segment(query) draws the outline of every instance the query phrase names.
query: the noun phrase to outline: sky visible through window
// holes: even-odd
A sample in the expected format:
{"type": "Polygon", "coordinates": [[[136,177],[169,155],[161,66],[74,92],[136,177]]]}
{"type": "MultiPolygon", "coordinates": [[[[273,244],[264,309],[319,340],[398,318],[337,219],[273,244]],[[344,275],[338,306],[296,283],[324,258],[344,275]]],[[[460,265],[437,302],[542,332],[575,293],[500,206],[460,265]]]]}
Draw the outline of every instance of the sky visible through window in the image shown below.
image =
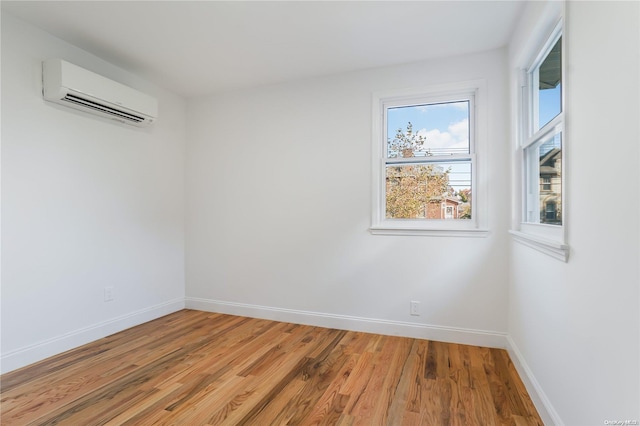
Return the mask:
{"type": "Polygon", "coordinates": [[[541,128],[558,115],[561,111],[561,84],[558,84],[555,88],[542,90],[539,91],[539,128],[541,128]]]}
{"type": "MultiPolygon", "coordinates": [[[[430,152],[433,157],[442,157],[454,154],[468,154],[470,149],[469,134],[469,101],[465,101],[390,108],[387,111],[387,140],[393,140],[399,128],[405,133],[409,121],[413,126],[413,132],[425,137],[424,150],[430,152]]],[[[441,167],[450,168],[449,184],[457,192],[463,189],[471,189],[471,164],[467,162],[443,162],[441,167]]]]}

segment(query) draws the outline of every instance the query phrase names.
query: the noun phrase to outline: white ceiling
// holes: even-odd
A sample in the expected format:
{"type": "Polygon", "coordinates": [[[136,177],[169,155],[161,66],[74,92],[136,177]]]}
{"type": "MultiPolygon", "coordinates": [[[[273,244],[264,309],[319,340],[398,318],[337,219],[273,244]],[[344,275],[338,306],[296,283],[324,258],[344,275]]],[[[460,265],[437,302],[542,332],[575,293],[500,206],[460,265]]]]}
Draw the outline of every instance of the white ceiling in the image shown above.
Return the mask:
{"type": "Polygon", "coordinates": [[[113,64],[135,73],[161,86],[188,97],[291,80],[358,70],[494,49],[506,45],[524,5],[523,1],[448,1],[254,1],[2,1],[2,11],[10,13],[113,64]]]}

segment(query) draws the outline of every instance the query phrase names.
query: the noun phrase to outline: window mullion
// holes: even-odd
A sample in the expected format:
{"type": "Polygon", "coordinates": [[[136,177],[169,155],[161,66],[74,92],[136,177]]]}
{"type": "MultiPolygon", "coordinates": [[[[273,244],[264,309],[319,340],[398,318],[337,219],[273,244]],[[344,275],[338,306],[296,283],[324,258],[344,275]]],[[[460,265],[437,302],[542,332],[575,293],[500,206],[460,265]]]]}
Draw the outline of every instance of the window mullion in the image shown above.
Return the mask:
{"type": "Polygon", "coordinates": [[[541,129],[540,129],[524,141],[523,148],[528,148],[528,147],[549,136],[550,134],[555,133],[562,131],[563,122],[564,118],[564,114],[561,112],[552,120],[548,123],[541,129]]]}
{"type": "Polygon", "coordinates": [[[402,158],[404,157],[396,158],[388,158],[384,160],[385,164],[389,165],[398,164],[428,164],[451,163],[473,161],[474,155],[472,154],[466,154],[464,155],[447,156],[437,157],[430,156],[426,157],[414,157],[402,158]]]}

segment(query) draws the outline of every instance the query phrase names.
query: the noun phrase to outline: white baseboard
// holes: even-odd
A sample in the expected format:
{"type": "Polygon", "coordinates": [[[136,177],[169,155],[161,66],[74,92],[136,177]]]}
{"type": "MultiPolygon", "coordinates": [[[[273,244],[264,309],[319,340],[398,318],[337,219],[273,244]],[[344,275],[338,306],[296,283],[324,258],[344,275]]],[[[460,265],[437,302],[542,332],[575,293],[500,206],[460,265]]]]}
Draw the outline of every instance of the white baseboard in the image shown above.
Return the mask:
{"type": "Polygon", "coordinates": [[[143,309],[64,334],[32,345],[3,354],[0,358],[0,372],[3,374],[77,347],[129,328],[175,312],[185,308],[185,302],[183,298],[179,298],[157,305],[143,309]]]}
{"type": "Polygon", "coordinates": [[[185,302],[186,308],[219,313],[265,319],[330,328],[424,339],[463,344],[499,348],[506,348],[506,333],[451,327],[446,327],[417,323],[386,320],[288,309],[198,298],[186,297],[185,302]]]}
{"type": "Polygon", "coordinates": [[[513,363],[529,394],[541,418],[545,425],[549,426],[553,425],[558,426],[564,426],[564,424],[540,385],[525,361],[517,346],[510,336],[507,336],[507,350],[513,363]]]}

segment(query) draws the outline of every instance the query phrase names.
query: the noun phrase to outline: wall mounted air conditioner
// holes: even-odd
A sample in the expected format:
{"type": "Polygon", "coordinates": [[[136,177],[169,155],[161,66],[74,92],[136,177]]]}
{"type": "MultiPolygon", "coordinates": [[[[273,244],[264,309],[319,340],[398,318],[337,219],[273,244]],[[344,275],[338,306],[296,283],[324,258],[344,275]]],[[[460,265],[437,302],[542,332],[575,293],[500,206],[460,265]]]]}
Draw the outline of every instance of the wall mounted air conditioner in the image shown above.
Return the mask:
{"type": "Polygon", "coordinates": [[[119,83],[60,59],[49,59],[43,62],[43,96],[46,100],[136,126],[141,127],[146,126],[154,122],[157,118],[158,106],[157,100],[152,97],[119,83]]]}

